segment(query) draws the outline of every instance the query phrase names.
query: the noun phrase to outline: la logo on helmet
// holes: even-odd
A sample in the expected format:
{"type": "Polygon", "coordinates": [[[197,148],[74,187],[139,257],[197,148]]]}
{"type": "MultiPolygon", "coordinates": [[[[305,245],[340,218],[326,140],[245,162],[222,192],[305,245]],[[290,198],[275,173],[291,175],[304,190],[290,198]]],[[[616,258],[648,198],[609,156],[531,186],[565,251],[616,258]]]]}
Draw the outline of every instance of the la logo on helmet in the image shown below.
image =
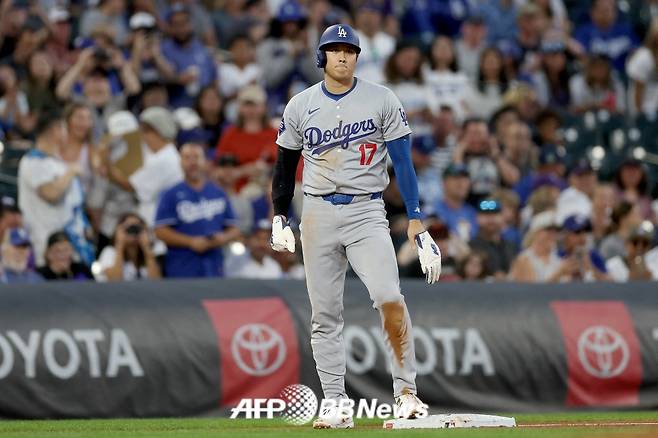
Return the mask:
{"type": "Polygon", "coordinates": [[[337,31],[338,37],[345,38],[347,37],[347,33],[343,27],[342,26],[338,26],[338,33],[337,31]]]}

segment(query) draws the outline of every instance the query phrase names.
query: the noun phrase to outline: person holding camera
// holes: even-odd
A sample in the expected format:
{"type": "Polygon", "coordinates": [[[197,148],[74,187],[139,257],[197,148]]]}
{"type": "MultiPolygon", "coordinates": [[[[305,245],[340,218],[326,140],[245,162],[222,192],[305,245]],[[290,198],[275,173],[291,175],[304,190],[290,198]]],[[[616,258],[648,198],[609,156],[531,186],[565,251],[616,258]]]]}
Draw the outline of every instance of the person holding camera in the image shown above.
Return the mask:
{"type": "Polygon", "coordinates": [[[597,250],[593,248],[589,248],[592,228],[590,220],[585,217],[577,215],[571,215],[566,218],[562,224],[564,232],[562,243],[562,248],[558,252],[560,257],[567,262],[564,274],[564,279],[571,281],[606,281],[610,280],[605,263],[604,259],[597,250]]]}
{"type": "Polygon", "coordinates": [[[129,24],[132,31],[132,44],[130,48],[130,62],[133,70],[139,79],[141,83],[148,83],[167,82],[175,79],[175,71],[173,66],[163,55],[161,49],[161,38],[157,28],[156,19],[150,14],[146,12],[137,12],[130,19],[129,24]]]}
{"type": "Polygon", "coordinates": [[[105,247],[98,258],[99,271],[95,278],[99,281],[128,281],[140,279],[156,279],[161,278],[161,271],[152,248],[152,242],[145,221],[135,213],[128,213],[120,218],[114,234],[113,245],[105,247]]]}
{"type": "Polygon", "coordinates": [[[168,246],[165,261],[165,277],[224,277],[224,260],[222,247],[239,237],[240,233],[236,225],[236,219],[227,194],[218,186],[206,178],[206,160],[203,146],[196,143],[186,143],[181,148],[181,165],[185,178],[182,182],[165,191],[160,198],[156,214],[155,235],[168,246]]]}

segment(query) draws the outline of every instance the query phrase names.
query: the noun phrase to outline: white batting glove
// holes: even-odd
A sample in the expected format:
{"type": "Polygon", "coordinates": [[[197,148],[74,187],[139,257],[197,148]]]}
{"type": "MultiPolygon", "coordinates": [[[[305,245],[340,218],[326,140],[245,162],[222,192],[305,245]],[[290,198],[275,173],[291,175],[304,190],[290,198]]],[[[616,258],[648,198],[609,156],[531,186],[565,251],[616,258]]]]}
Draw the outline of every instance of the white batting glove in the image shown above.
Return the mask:
{"type": "Polygon", "coordinates": [[[441,254],[438,246],[427,231],[417,234],[415,238],[419,259],[423,273],[426,274],[427,283],[432,284],[438,281],[441,271],[441,254]]]}
{"type": "Polygon", "coordinates": [[[294,254],[295,250],[295,237],[285,217],[278,215],[273,218],[272,231],[270,242],[272,249],[278,252],[288,251],[294,254]]]}

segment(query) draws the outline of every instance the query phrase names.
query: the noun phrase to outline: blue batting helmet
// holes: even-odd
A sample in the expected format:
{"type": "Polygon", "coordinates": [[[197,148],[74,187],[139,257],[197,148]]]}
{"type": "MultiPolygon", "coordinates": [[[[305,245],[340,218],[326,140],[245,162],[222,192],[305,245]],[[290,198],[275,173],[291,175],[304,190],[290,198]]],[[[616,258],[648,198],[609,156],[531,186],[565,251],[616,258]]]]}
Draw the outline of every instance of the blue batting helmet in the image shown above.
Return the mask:
{"type": "Polygon", "coordinates": [[[361,52],[358,35],[349,25],[341,24],[337,24],[331,26],[326,29],[320,38],[316,54],[317,56],[317,67],[322,68],[326,66],[327,59],[325,51],[325,47],[330,44],[341,43],[347,44],[353,46],[358,54],[361,52]]]}

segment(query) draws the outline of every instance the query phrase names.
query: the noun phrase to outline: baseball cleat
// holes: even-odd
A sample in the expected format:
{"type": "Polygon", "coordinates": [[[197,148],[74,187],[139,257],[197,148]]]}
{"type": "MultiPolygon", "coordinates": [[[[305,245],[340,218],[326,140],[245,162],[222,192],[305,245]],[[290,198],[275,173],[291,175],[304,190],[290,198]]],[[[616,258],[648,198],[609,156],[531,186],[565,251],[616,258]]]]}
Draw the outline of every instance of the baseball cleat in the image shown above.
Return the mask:
{"type": "Polygon", "coordinates": [[[419,399],[415,394],[407,393],[408,394],[403,394],[395,398],[395,401],[398,408],[396,415],[397,418],[412,419],[420,417],[427,416],[428,410],[428,406],[419,399]]]}
{"type": "Polygon", "coordinates": [[[338,413],[336,408],[324,408],[318,417],[313,423],[313,429],[343,429],[354,428],[354,422],[352,416],[346,415],[342,415],[338,413]]]}

